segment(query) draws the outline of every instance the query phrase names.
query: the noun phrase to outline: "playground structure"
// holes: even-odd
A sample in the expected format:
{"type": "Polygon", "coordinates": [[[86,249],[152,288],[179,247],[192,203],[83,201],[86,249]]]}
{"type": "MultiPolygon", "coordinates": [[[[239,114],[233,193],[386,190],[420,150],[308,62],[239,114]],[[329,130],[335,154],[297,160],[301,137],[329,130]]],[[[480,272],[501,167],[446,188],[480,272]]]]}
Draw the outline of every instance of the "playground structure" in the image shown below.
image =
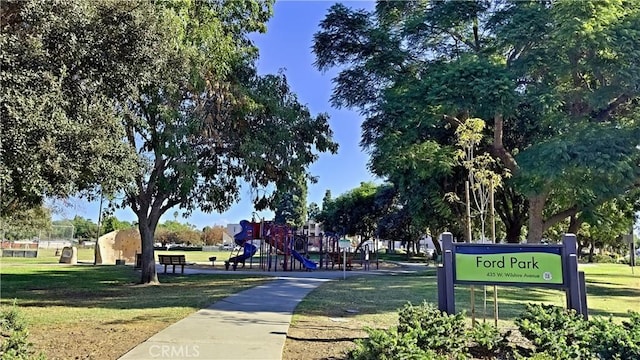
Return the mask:
{"type": "MultiPolygon", "coordinates": [[[[343,251],[339,248],[340,234],[327,232],[320,237],[318,245],[319,252],[313,252],[314,256],[319,254],[318,262],[313,261],[310,257],[309,247],[310,243],[307,237],[296,233],[292,228],[285,224],[277,224],[271,221],[252,222],[243,219],[240,223],[241,231],[234,235],[234,241],[237,246],[235,250],[235,255],[230,257],[225,263],[225,269],[232,267],[235,271],[240,263],[244,268],[249,260],[249,268],[253,267],[253,257],[258,254],[258,265],[260,269],[270,271],[285,271],[302,270],[311,271],[319,269],[334,269],[336,264],[340,270],[344,265],[349,271],[353,266],[354,260],[358,257],[356,253],[343,251]]],[[[366,244],[361,248],[359,260],[365,270],[369,270],[370,257],[373,253],[370,245],[366,244]]],[[[375,260],[377,268],[377,255],[375,260]]]]}
{"type": "Polygon", "coordinates": [[[243,219],[240,223],[242,229],[240,233],[234,235],[234,242],[240,248],[236,250],[236,255],[229,258],[225,265],[227,269],[231,266],[235,271],[240,263],[245,266],[248,259],[250,262],[250,268],[253,264],[253,257],[258,251],[259,245],[259,265],[260,269],[277,271],[279,265],[283,271],[296,269],[297,265],[302,269],[311,271],[317,269],[317,264],[303,256],[299,251],[306,253],[306,243],[304,238],[295,234],[290,227],[269,222],[254,223],[243,219]],[[257,247],[255,242],[259,242],[257,247]],[[279,263],[279,259],[284,261],[279,263]]]}

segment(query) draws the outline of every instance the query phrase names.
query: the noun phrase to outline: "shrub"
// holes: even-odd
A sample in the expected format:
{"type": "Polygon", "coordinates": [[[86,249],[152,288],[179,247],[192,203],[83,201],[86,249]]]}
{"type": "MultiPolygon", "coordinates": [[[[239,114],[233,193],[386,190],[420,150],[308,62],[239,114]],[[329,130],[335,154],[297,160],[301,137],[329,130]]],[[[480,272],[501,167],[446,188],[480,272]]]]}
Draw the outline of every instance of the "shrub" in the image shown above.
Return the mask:
{"type": "Polygon", "coordinates": [[[397,327],[386,330],[367,329],[369,338],[356,341],[356,348],[348,354],[348,359],[365,360],[419,359],[432,360],[467,359],[473,354],[476,358],[545,360],[568,359],[602,359],[623,360],[640,359],[640,313],[631,312],[630,321],[625,321],[621,324],[616,324],[609,320],[599,319],[588,321],[574,311],[548,305],[528,304],[525,311],[516,321],[520,332],[534,347],[525,347],[509,342],[510,332],[502,333],[489,324],[478,324],[472,329],[465,328],[464,313],[449,315],[440,311],[431,304],[424,303],[420,306],[406,305],[399,311],[399,323],[397,327]]]}
{"type": "Polygon", "coordinates": [[[348,358],[360,360],[371,359],[429,359],[433,360],[448,359],[465,359],[469,358],[467,346],[467,336],[464,323],[464,314],[449,315],[440,311],[431,304],[425,303],[419,306],[406,305],[399,311],[399,325],[389,330],[375,330],[367,329],[370,338],[356,341],[356,348],[348,354],[348,358]]]}
{"type": "Polygon", "coordinates": [[[573,310],[567,310],[551,305],[540,305],[528,304],[525,311],[516,321],[520,332],[537,347],[535,352],[546,353],[556,359],[587,359],[593,357],[590,344],[592,339],[589,322],[585,320],[573,310]]]}
{"type": "Polygon", "coordinates": [[[0,310],[0,358],[6,360],[44,359],[44,355],[35,353],[32,349],[32,344],[28,342],[28,331],[26,326],[26,322],[14,303],[13,306],[7,309],[0,310]]]}
{"type": "Polygon", "coordinates": [[[444,355],[438,355],[433,351],[419,348],[417,344],[417,338],[412,334],[406,334],[402,335],[398,333],[396,328],[385,330],[368,329],[366,329],[369,335],[368,339],[356,340],[356,348],[349,353],[347,358],[357,360],[382,360],[405,359],[444,360],[449,359],[444,355]]]}
{"type": "Polygon", "coordinates": [[[459,313],[450,315],[439,310],[432,304],[424,302],[419,306],[414,306],[410,304],[405,305],[401,310],[399,314],[398,334],[416,335],[417,339],[417,345],[422,349],[429,349],[434,351],[439,354],[450,354],[458,358],[464,359],[467,358],[467,339],[464,313],[459,313]]]}
{"type": "Polygon", "coordinates": [[[609,319],[597,319],[592,322],[593,341],[592,345],[594,353],[601,359],[640,359],[640,314],[632,312],[630,320],[622,323],[622,326],[614,323],[609,319]]]}
{"type": "Polygon", "coordinates": [[[593,262],[596,263],[616,263],[617,261],[616,257],[609,254],[594,254],[593,257],[593,262]]]}
{"type": "Polygon", "coordinates": [[[508,338],[511,334],[510,330],[503,334],[495,327],[487,323],[480,323],[471,329],[469,333],[470,340],[474,342],[475,346],[471,347],[470,350],[473,355],[477,357],[487,357],[494,358],[501,354],[508,353],[512,351],[508,338]]]}

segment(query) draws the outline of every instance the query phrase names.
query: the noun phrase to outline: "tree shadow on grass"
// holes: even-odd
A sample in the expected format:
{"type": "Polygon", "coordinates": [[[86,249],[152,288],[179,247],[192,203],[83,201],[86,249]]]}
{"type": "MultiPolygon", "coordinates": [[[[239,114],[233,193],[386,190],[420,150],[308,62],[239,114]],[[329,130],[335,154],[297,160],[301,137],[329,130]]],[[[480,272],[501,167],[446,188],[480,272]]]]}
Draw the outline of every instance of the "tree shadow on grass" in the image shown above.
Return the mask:
{"type": "MultiPolygon", "coordinates": [[[[230,295],[238,289],[243,289],[259,284],[259,282],[251,279],[243,280],[231,275],[195,275],[183,276],[158,274],[161,284],[156,286],[137,286],[140,274],[131,267],[101,266],[89,266],[83,265],[40,269],[22,273],[2,273],[2,303],[11,303],[15,299],[20,307],[42,307],[55,306],[114,309],[141,309],[171,307],[204,307],[219,299],[230,295]]],[[[256,280],[259,276],[251,276],[256,280]]]]}
{"type": "Polygon", "coordinates": [[[316,338],[318,337],[306,338],[298,337],[287,335],[287,339],[295,340],[296,341],[311,342],[315,343],[316,342],[323,342],[330,343],[342,341],[348,342],[352,342],[356,340],[362,340],[368,338],[366,337],[349,337],[327,338],[316,338]]]}
{"type": "Polygon", "coordinates": [[[618,285],[605,282],[601,282],[590,280],[586,281],[586,288],[587,296],[591,295],[594,296],[607,296],[624,297],[629,298],[629,301],[634,301],[639,302],[640,296],[640,289],[635,289],[628,287],[622,287],[618,285]],[[610,285],[608,286],[602,286],[604,285],[610,285]]]}

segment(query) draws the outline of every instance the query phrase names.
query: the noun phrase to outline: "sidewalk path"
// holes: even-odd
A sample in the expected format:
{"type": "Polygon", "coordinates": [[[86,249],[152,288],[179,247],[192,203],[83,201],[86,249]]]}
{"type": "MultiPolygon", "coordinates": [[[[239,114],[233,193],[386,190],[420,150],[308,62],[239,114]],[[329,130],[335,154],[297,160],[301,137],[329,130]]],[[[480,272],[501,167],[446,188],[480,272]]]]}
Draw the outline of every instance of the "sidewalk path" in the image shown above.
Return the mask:
{"type": "MultiPolygon", "coordinates": [[[[234,294],[171,325],[137,346],[120,358],[122,360],[169,359],[249,359],[274,360],[281,359],[282,353],[293,311],[301,300],[311,291],[323,283],[343,276],[343,271],[318,271],[316,272],[293,272],[262,285],[234,294]]],[[[391,271],[349,271],[348,276],[368,274],[373,275],[387,274],[391,271]]],[[[185,269],[185,274],[206,273],[211,272],[194,269],[185,269]]],[[[403,268],[400,273],[414,272],[403,268]]],[[[275,275],[267,272],[263,275],[275,275]]]]}

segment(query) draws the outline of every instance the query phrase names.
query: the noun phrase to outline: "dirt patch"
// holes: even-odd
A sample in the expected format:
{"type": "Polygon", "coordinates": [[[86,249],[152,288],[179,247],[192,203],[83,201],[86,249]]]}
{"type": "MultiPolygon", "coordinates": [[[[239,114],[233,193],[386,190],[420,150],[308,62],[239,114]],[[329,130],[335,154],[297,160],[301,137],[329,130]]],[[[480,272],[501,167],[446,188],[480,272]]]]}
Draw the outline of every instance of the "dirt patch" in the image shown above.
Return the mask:
{"type": "Polygon", "coordinates": [[[339,319],[325,317],[327,318],[317,318],[312,321],[301,321],[290,326],[283,353],[282,360],[294,360],[303,359],[307,360],[332,359],[344,359],[347,351],[354,347],[353,341],[357,339],[366,337],[366,332],[362,329],[364,324],[346,319],[344,322],[339,319]]]}
{"type": "Polygon", "coordinates": [[[54,328],[40,328],[31,330],[29,339],[37,350],[44,352],[48,360],[77,359],[116,359],[123,355],[131,349],[166,327],[171,324],[155,321],[139,321],[134,324],[71,324],[61,325],[54,328]]]}

